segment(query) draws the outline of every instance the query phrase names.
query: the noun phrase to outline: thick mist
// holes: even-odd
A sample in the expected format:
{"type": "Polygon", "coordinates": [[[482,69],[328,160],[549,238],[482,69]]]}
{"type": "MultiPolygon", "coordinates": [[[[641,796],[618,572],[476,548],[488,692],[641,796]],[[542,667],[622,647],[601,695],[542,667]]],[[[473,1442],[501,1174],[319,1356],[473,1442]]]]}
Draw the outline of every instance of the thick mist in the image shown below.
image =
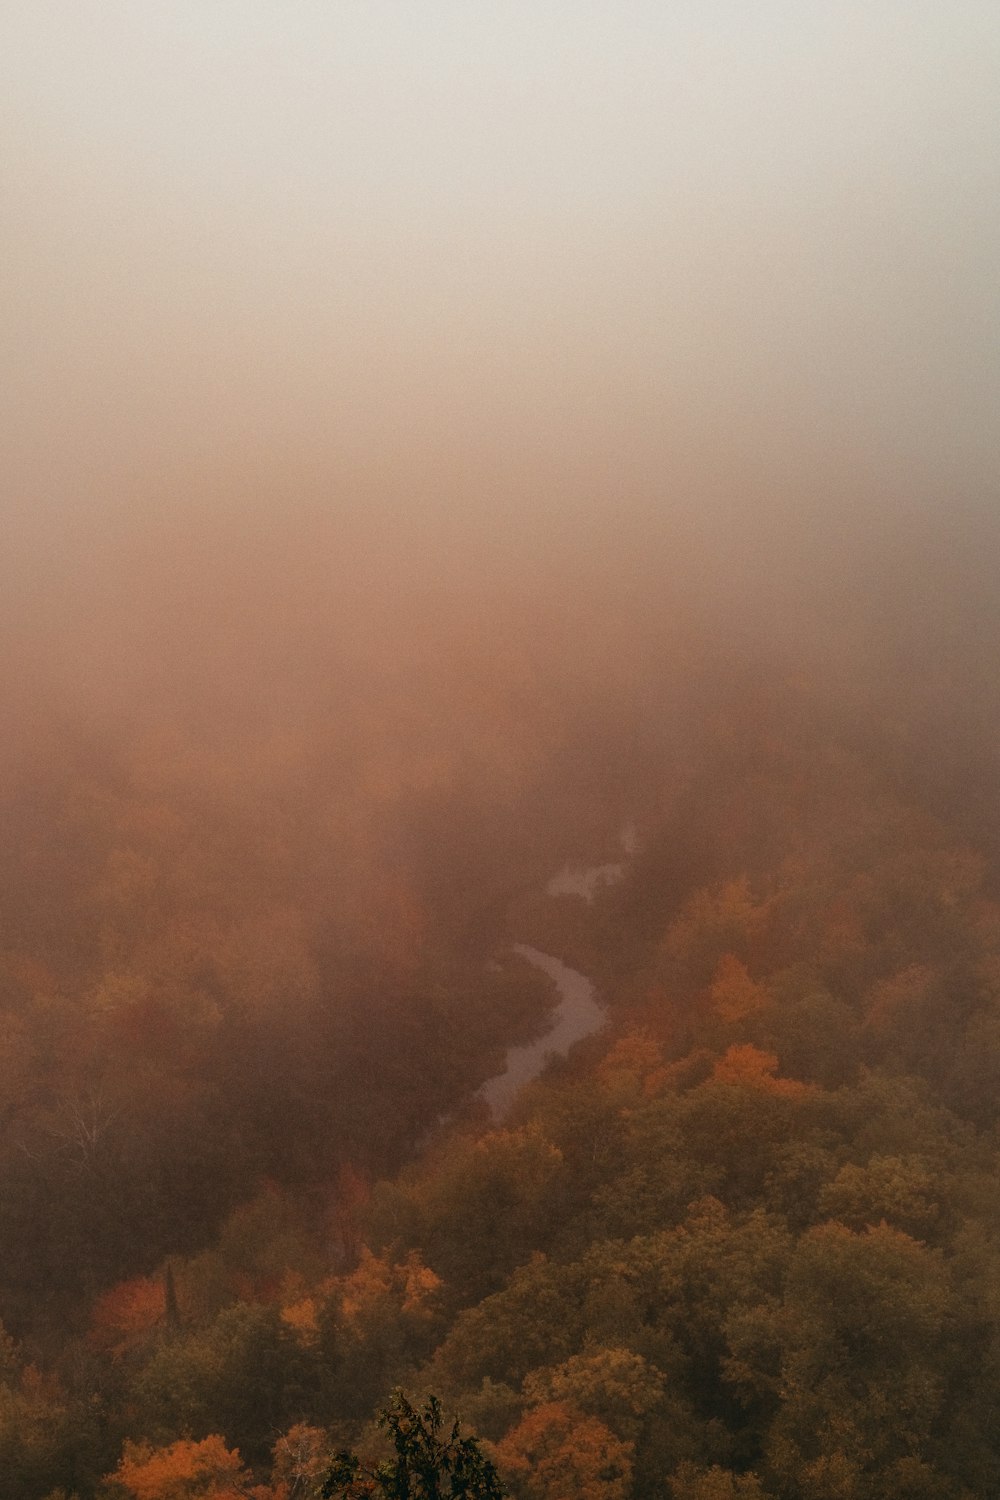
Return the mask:
{"type": "Polygon", "coordinates": [[[219,4],[9,5],[2,22],[4,421],[3,679],[10,704],[4,755],[28,777],[64,774],[81,744],[97,764],[184,764],[191,779],[246,775],[247,818],[259,779],[333,797],[368,809],[349,837],[401,790],[488,787],[530,824],[558,782],[568,801],[541,841],[585,840],[642,796],[654,743],[694,740],[679,684],[720,672],[779,680],[798,671],[820,696],[923,722],[992,722],[998,356],[995,77],[1000,25],[991,5],[736,5],[376,4],[219,4]],[[588,788],[601,809],[570,831],[588,788]]]}
{"type": "Polygon", "coordinates": [[[220,4],[9,5],[0,50],[4,238],[2,672],[9,703],[4,758],[26,778],[65,777],[78,754],[126,780],[139,760],[245,797],[334,797],[357,854],[402,786],[446,799],[462,781],[516,807],[546,848],[590,838],[642,799],[654,743],[696,740],[679,684],[722,673],[803,674],[818,693],[908,717],[992,721],[998,356],[995,80],[1000,24],[991,5],[739,5],[373,4],[220,4]],[[541,831],[553,784],[566,789],[567,807],[541,831]]]}
{"type": "Polygon", "coordinates": [[[995,75],[1000,29],[993,6],[966,0],[946,13],[926,5],[526,5],[117,5],[95,12],[62,3],[7,6],[2,49],[7,565],[20,592],[60,590],[119,534],[147,536],[150,564],[216,534],[272,535],[277,575],[289,541],[320,518],[324,547],[359,544],[430,579],[460,564],[530,570],[565,548],[604,561],[622,536],[641,554],[696,543],[701,571],[793,573],[900,526],[900,533],[994,503],[998,372],[995,75]]]}

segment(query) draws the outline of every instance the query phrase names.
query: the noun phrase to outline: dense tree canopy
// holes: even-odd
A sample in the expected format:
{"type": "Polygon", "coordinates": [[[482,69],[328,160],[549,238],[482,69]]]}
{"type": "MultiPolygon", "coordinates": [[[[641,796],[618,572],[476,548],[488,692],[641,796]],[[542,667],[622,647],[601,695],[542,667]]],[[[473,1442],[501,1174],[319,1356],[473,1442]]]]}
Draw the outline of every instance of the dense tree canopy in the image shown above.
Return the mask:
{"type": "Polygon", "coordinates": [[[733,670],[723,651],[678,635],[674,653],[603,648],[593,619],[580,622],[606,670],[599,691],[544,634],[532,649],[470,630],[459,670],[444,632],[425,621],[410,637],[411,686],[355,679],[332,650],[344,714],[313,713],[303,688],[297,724],[243,723],[238,744],[201,708],[106,736],[59,731],[8,758],[0,1009],[0,1311],[0,1458],[10,1500],[181,1500],[189,1495],[304,1500],[331,1474],[344,1494],[392,1494],[421,1443],[459,1480],[460,1437],[434,1408],[390,1404],[389,1440],[370,1424],[395,1387],[435,1392],[482,1442],[466,1452],[468,1483],[504,1484],[518,1500],[980,1500],[1000,1490],[1000,1198],[997,1194],[1000,1054],[1000,840],[978,797],[984,761],[943,755],[955,698],[855,671],[815,688],[777,663],[733,670]],[[506,1045],[545,1028],[553,990],[512,947],[523,939],[588,971],[599,986],[608,1024],[525,1090],[506,1119],[490,1120],[475,1090],[501,1066],[506,1045]],[[626,814],[638,835],[622,879],[584,896],[544,892],[562,858],[614,858],[626,814]]]}

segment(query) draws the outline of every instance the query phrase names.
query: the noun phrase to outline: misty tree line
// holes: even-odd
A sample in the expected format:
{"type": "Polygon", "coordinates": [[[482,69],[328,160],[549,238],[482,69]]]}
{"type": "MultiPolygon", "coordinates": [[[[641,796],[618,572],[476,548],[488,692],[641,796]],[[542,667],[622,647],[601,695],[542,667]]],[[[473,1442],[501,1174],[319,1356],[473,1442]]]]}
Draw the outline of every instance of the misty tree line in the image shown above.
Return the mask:
{"type": "Polygon", "coordinates": [[[995,827],[982,809],[989,746],[946,687],[854,670],[816,680],[765,661],[753,669],[687,634],[672,652],[626,653],[598,684],[563,643],[496,654],[483,640],[459,666],[432,632],[411,684],[340,681],[342,715],[207,735],[198,715],[70,733],[54,719],[7,753],[0,1225],[3,1231],[0,1457],[11,1496],[165,1500],[191,1495],[296,1498],[321,1484],[338,1450],[385,1457],[372,1418],[398,1385],[460,1412],[515,1497],[970,1500],[999,1487],[991,1414],[1000,1395],[996,1130],[1000,1075],[1000,940],[995,827]],[[536,974],[507,954],[513,937],[537,941],[596,976],[609,1006],[609,1028],[526,1093],[513,1119],[493,1128],[471,1100],[512,1039],[543,1027],[550,996],[536,974]],[[594,904],[538,895],[558,861],[612,839],[626,810],[638,820],[642,847],[624,882],[594,904]],[[414,1159],[413,1144],[444,1113],[453,1118],[414,1159]]]}

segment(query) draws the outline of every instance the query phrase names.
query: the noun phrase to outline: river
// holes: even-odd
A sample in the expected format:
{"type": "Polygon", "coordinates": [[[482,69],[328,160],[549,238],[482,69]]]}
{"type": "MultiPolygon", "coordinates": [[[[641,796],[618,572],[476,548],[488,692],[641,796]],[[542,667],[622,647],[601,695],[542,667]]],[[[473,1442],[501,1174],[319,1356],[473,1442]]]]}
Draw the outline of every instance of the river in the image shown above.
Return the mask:
{"type": "MultiPolygon", "coordinates": [[[[554,980],[559,996],[554,1023],[538,1041],[509,1048],[504,1071],[486,1082],[478,1092],[488,1105],[494,1118],[499,1120],[508,1112],[521,1088],[540,1074],[551,1057],[565,1057],[575,1043],[599,1029],[607,1017],[597,998],[594,984],[586,975],[571,968],[556,957],[524,944],[517,944],[514,951],[554,980]]],[[[626,867],[625,860],[587,867],[566,864],[548,883],[546,890],[550,896],[575,895],[592,903],[600,887],[622,880],[626,867]]],[[[629,824],[622,830],[621,845],[626,858],[635,854],[638,844],[634,826],[629,824]]]]}
{"type": "Polygon", "coordinates": [[[571,968],[555,957],[527,945],[518,944],[514,950],[554,981],[560,997],[553,1025],[546,1034],[535,1042],[513,1047],[508,1051],[505,1070],[482,1086],[479,1093],[489,1106],[494,1117],[500,1119],[507,1113],[520,1089],[541,1073],[551,1056],[565,1056],[576,1042],[600,1028],[606,1018],[604,1010],[597,1000],[593,982],[584,974],[571,968]]]}

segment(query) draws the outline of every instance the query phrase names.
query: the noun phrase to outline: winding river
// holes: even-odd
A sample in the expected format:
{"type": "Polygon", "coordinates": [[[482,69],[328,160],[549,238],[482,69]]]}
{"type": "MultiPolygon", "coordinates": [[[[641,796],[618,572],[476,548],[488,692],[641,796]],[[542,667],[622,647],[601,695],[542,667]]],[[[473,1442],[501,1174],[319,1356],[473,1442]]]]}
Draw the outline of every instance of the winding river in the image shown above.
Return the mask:
{"type": "Polygon", "coordinates": [[[514,950],[554,980],[560,997],[553,1025],[546,1034],[535,1042],[513,1047],[508,1051],[505,1070],[482,1086],[479,1092],[489,1106],[495,1119],[500,1119],[507,1113],[520,1089],[541,1073],[549,1059],[554,1056],[565,1056],[576,1042],[598,1029],[605,1021],[605,1012],[596,999],[594,984],[587,976],[571,968],[555,957],[520,943],[514,950]]]}
{"type": "MultiPolygon", "coordinates": [[[[513,1047],[508,1051],[504,1071],[486,1082],[479,1091],[495,1119],[501,1119],[508,1112],[521,1088],[540,1074],[551,1057],[565,1057],[575,1043],[599,1029],[606,1019],[604,1010],[597,1000],[595,986],[586,975],[571,968],[556,957],[524,944],[517,944],[514,950],[555,982],[559,997],[553,1024],[544,1036],[534,1042],[513,1047]]],[[[548,895],[575,895],[592,903],[600,886],[617,882],[625,873],[625,862],[616,862],[587,867],[567,865],[550,880],[546,888],[548,895]]],[[[632,824],[622,830],[621,843],[625,857],[636,853],[637,839],[632,824]]]]}

